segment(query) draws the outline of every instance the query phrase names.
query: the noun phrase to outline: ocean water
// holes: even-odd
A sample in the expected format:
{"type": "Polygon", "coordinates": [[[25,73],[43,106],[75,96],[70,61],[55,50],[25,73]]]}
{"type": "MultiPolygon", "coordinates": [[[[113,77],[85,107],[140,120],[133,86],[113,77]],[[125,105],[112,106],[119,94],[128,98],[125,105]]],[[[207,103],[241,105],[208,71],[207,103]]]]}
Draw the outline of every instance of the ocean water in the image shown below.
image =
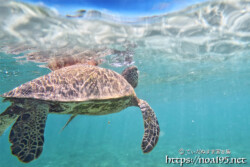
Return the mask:
{"type": "MultiPolygon", "coordinates": [[[[182,10],[157,16],[134,18],[113,15],[97,11],[89,11],[81,18],[68,18],[45,6],[37,6],[13,1],[1,2],[0,7],[0,94],[9,91],[22,84],[50,72],[46,66],[51,60],[71,56],[99,60],[99,66],[111,69],[118,72],[131,65],[136,65],[140,71],[138,88],[134,89],[138,97],[147,101],[155,112],[158,119],[161,131],[158,143],[151,153],[143,154],[140,146],[144,130],[142,116],[139,108],[130,107],[118,113],[101,116],[77,116],[61,133],[61,129],[71,116],[50,114],[47,120],[45,132],[45,142],[43,152],[39,158],[27,164],[21,162],[11,154],[10,145],[8,138],[11,126],[0,138],[0,167],[7,167],[68,167],[119,167],[136,166],[149,167],[180,166],[180,164],[166,163],[166,156],[173,158],[214,158],[219,157],[246,158],[247,164],[201,164],[197,163],[183,164],[183,166],[216,166],[220,167],[233,166],[249,166],[250,160],[250,29],[250,2],[246,0],[235,0],[233,1],[211,1],[191,6],[182,10]],[[213,150],[220,150],[220,154],[212,153],[213,150]],[[202,154],[203,150],[207,153],[202,154]]],[[[4,111],[10,104],[0,102],[0,112],[4,111]]]]}

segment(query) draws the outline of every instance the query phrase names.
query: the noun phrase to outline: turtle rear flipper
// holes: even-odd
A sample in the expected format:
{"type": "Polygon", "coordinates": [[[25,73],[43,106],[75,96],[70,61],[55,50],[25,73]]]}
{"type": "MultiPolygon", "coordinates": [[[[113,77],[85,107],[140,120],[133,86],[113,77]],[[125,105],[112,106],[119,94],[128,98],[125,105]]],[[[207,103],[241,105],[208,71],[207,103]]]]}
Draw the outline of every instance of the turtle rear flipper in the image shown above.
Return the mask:
{"type": "Polygon", "coordinates": [[[144,134],[142,144],[141,146],[144,153],[148,153],[149,152],[154,148],[158,141],[160,130],[158,121],[154,112],[147,102],[142,100],[139,100],[138,106],[140,107],[143,116],[144,126],[144,134]]]}
{"type": "Polygon", "coordinates": [[[18,157],[20,161],[27,163],[39,157],[42,152],[43,148],[44,138],[44,130],[48,112],[49,110],[48,106],[46,105],[29,104],[29,106],[27,106],[26,111],[22,112],[13,126],[10,133],[9,139],[12,144],[11,148],[12,152],[12,154],[18,157]]]}
{"type": "Polygon", "coordinates": [[[20,107],[16,106],[13,104],[7,108],[4,112],[0,114],[0,136],[4,133],[7,128],[15,121],[18,116],[18,113],[22,112],[23,109],[20,107]]]}
{"type": "Polygon", "coordinates": [[[61,133],[68,125],[77,115],[73,114],[69,119],[62,129],[61,128],[61,133]]]}
{"type": "Polygon", "coordinates": [[[133,88],[137,88],[136,87],[138,83],[138,70],[136,66],[132,66],[127,68],[122,72],[122,75],[133,88]]]}

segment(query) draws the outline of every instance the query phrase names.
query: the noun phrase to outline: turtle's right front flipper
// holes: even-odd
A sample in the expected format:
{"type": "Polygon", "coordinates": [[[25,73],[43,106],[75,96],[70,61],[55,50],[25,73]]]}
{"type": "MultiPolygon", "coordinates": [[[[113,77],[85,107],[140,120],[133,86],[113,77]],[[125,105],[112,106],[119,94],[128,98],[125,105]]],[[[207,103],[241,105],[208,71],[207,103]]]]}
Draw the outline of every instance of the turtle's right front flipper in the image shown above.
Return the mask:
{"type": "Polygon", "coordinates": [[[44,138],[44,130],[48,112],[49,110],[48,106],[46,105],[29,104],[30,105],[25,108],[26,110],[19,114],[21,115],[17,118],[17,119],[12,128],[10,134],[9,139],[12,144],[11,148],[12,152],[12,154],[18,157],[20,161],[27,163],[39,157],[42,152],[43,148],[44,138]]]}
{"type": "Polygon", "coordinates": [[[138,106],[140,107],[143,116],[144,126],[144,134],[142,144],[141,146],[144,153],[148,153],[149,152],[154,148],[158,141],[160,130],[158,121],[154,112],[147,102],[143,100],[139,100],[138,106]]]}

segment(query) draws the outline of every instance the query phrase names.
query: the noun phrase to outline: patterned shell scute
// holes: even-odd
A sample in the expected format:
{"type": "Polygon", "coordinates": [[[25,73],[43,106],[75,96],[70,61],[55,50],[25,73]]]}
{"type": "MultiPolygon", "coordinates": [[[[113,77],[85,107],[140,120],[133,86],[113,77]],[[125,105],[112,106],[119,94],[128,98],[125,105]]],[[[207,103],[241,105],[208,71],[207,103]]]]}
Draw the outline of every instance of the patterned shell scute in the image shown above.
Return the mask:
{"type": "Polygon", "coordinates": [[[111,99],[118,98],[126,96],[134,96],[135,94],[134,90],[130,84],[119,74],[111,70],[98,67],[94,66],[84,65],[74,65],[72,66],[66,67],[52,72],[47,75],[38,78],[24,84],[16,88],[11,91],[4,94],[3,93],[3,97],[18,98],[32,98],[44,100],[55,101],[62,101],[66,102],[75,101],[101,100],[106,99],[111,99]]]}

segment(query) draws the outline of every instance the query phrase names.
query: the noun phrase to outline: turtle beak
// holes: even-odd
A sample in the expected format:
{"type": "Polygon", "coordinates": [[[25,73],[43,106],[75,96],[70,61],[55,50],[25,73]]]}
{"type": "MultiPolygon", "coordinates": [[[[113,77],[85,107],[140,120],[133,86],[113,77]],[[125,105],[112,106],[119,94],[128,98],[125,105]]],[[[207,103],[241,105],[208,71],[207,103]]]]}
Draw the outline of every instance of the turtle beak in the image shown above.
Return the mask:
{"type": "Polygon", "coordinates": [[[140,72],[139,71],[137,67],[135,67],[135,69],[138,75],[139,75],[140,72]]]}

